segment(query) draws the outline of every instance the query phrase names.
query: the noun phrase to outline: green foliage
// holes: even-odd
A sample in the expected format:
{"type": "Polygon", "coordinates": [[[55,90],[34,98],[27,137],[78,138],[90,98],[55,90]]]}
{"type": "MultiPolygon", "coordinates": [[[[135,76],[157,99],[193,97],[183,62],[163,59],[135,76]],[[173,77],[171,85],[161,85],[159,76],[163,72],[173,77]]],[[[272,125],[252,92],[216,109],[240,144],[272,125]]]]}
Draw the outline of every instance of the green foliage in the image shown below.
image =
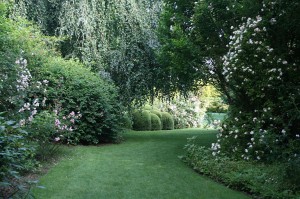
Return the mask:
{"type": "Polygon", "coordinates": [[[18,180],[22,172],[26,172],[31,170],[35,167],[37,163],[35,159],[35,148],[28,142],[27,138],[29,133],[20,128],[16,122],[3,117],[3,113],[0,114],[0,197],[7,198],[21,194],[26,190],[23,183],[18,180]]]}
{"type": "Polygon", "coordinates": [[[154,100],[154,107],[163,111],[169,113],[173,116],[174,120],[174,128],[178,129],[194,127],[193,128],[199,127],[203,127],[203,123],[206,107],[208,103],[208,102],[202,95],[202,94],[198,96],[191,93],[188,93],[190,94],[184,97],[184,96],[177,95],[170,99],[164,102],[159,100],[158,99],[154,100]]]}
{"type": "Polygon", "coordinates": [[[173,130],[174,128],[174,120],[172,116],[172,115],[167,112],[162,112],[162,119],[161,117],[162,129],[165,130],[173,130]]]}
{"type": "Polygon", "coordinates": [[[60,58],[54,57],[49,57],[42,68],[37,71],[40,79],[49,79],[48,98],[49,107],[50,106],[54,107],[58,112],[62,111],[62,115],[67,115],[73,111],[78,112],[83,116],[77,123],[78,127],[75,131],[69,134],[68,142],[74,144],[80,143],[89,144],[96,144],[100,142],[113,142],[117,140],[120,131],[121,119],[122,116],[120,115],[121,107],[117,100],[117,90],[112,84],[103,80],[97,75],[86,68],[78,62],[70,60],[66,61],[60,58]]]}
{"type": "Polygon", "coordinates": [[[39,113],[30,124],[25,127],[31,132],[28,137],[28,139],[36,145],[37,145],[36,150],[36,157],[38,160],[42,160],[44,161],[58,154],[60,145],[57,143],[55,143],[55,138],[61,140],[59,139],[63,139],[63,135],[60,135],[59,129],[55,127],[55,121],[57,117],[54,113],[49,113],[48,111],[44,111],[40,113],[39,113]]]}
{"type": "Polygon", "coordinates": [[[220,128],[222,123],[225,119],[226,118],[226,114],[224,113],[215,113],[207,112],[204,118],[204,124],[206,128],[211,128],[218,129],[220,128]]]}
{"type": "Polygon", "coordinates": [[[204,0],[193,2],[166,0],[166,8],[161,18],[160,37],[162,45],[159,54],[161,62],[160,66],[163,71],[161,80],[168,83],[168,90],[173,91],[177,89],[183,92],[194,90],[196,85],[209,83],[214,86],[226,97],[225,101],[231,106],[227,119],[219,136],[222,151],[237,158],[262,160],[269,161],[287,160],[291,157],[299,155],[299,136],[300,127],[299,122],[300,96],[298,91],[300,87],[299,81],[300,43],[299,2],[295,0],[289,1],[254,1],[204,0]]]}
{"type": "Polygon", "coordinates": [[[151,130],[153,131],[158,130],[162,130],[162,126],[161,119],[155,114],[154,113],[150,113],[151,119],[151,130]]]}
{"type": "Polygon", "coordinates": [[[138,110],[133,113],[133,128],[134,130],[143,131],[147,131],[151,130],[151,116],[149,111],[142,110],[138,110]]]}
{"type": "Polygon", "coordinates": [[[210,104],[211,105],[207,107],[207,112],[220,113],[226,113],[228,109],[228,106],[226,104],[222,103],[223,102],[219,99],[218,99],[214,101],[210,104]]]}
{"type": "Polygon", "coordinates": [[[126,129],[132,129],[133,123],[132,118],[128,113],[124,113],[126,114],[123,114],[122,121],[122,127],[126,129]]]}
{"type": "Polygon", "coordinates": [[[45,33],[52,35],[56,34],[65,38],[60,44],[62,55],[67,58],[78,58],[85,64],[92,67],[94,72],[98,72],[106,78],[112,79],[119,88],[121,100],[124,104],[128,105],[134,102],[145,101],[152,91],[153,81],[155,77],[156,61],[154,50],[158,48],[159,44],[157,40],[156,30],[158,23],[158,17],[162,7],[162,1],[134,0],[117,0],[105,1],[93,0],[89,1],[81,0],[71,2],[64,0],[41,0],[37,2],[34,0],[20,0],[15,2],[14,16],[18,14],[36,22],[43,29],[45,33]]]}
{"type": "Polygon", "coordinates": [[[162,117],[162,112],[158,110],[151,110],[151,114],[152,113],[156,115],[161,119],[162,117]]]}
{"type": "MultiPolygon", "coordinates": [[[[276,199],[287,198],[297,198],[299,195],[299,181],[291,181],[288,176],[285,175],[286,165],[291,165],[291,163],[284,164],[284,163],[271,165],[248,161],[238,161],[230,159],[225,156],[215,156],[211,150],[196,144],[196,137],[188,138],[188,144],[185,146],[186,154],[182,159],[195,170],[200,173],[208,176],[220,182],[224,183],[230,187],[239,190],[251,193],[254,197],[263,198],[272,198],[276,199]]],[[[290,166],[287,168],[291,168],[294,166],[290,166]]],[[[293,179],[297,179],[296,175],[293,179]]],[[[293,174],[297,174],[294,171],[293,174]]]]}
{"type": "Polygon", "coordinates": [[[288,182],[288,186],[292,187],[293,190],[298,190],[299,193],[300,187],[299,183],[300,179],[300,169],[299,165],[300,163],[300,159],[299,157],[295,157],[286,163],[286,166],[284,170],[283,169],[284,179],[285,177],[287,184],[288,182]]]}

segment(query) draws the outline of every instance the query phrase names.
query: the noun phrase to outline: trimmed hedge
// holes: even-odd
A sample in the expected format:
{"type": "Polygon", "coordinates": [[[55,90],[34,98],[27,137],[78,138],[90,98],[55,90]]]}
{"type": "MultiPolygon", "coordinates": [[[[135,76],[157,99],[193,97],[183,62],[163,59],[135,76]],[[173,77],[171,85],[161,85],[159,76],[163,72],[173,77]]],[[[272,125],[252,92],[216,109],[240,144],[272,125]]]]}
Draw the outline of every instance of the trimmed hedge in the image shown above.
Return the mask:
{"type": "Polygon", "coordinates": [[[152,113],[150,113],[151,119],[151,130],[155,131],[156,130],[162,130],[162,124],[160,119],[156,114],[152,113]]]}
{"type": "Polygon", "coordinates": [[[142,131],[147,131],[151,130],[151,116],[149,111],[141,110],[143,111],[135,111],[133,114],[133,130],[142,131]]]}
{"type": "Polygon", "coordinates": [[[151,110],[151,113],[156,114],[161,120],[162,116],[162,112],[158,110],[151,110]]]}
{"type": "Polygon", "coordinates": [[[174,128],[174,120],[172,116],[168,113],[167,112],[163,112],[161,113],[162,117],[161,119],[162,125],[162,129],[165,130],[173,130],[174,128]]]}

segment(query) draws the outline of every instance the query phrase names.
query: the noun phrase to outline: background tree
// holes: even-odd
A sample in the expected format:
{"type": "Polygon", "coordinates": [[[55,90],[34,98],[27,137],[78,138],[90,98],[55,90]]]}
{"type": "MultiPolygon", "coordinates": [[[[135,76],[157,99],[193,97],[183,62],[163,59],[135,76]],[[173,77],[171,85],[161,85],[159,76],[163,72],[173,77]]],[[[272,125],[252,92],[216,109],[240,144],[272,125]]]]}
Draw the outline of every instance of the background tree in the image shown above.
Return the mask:
{"type": "Polygon", "coordinates": [[[36,2],[32,0],[20,0],[15,2],[15,12],[20,13],[30,19],[35,21],[41,26],[45,33],[51,35],[56,34],[65,38],[61,45],[61,51],[63,56],[67,58],[74,57],[79,59],[94,71],[107,78],[112,80],[119,87],[123,102],[129,104],[134,101],[145,100],[152,90],[155,77],[156,64],[154,50],[158,48],[159,44],[155,30],[158,24],[158,17],[162,7],[162,1],[158,0],[153,0],[149,1],[143,0],[138,1],[132,0],[123,0],[103,1],[95,0],[65,1],[47,0],[39,1],[38,5],[32,6],[36,2]]]}

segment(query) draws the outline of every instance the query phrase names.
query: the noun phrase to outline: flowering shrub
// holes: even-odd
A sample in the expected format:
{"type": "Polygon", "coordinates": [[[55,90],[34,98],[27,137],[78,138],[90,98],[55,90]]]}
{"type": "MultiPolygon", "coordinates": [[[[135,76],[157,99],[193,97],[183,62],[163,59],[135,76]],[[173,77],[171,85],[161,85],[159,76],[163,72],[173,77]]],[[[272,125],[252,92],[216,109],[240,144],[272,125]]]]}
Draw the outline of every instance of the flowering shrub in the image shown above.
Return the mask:
{"type": "Polygon", "coordinates": [[[117,101],[116,89],[110,83],[102,81],[98,76],[78,63],[71,61],[65,61],[57,56],[52,45],[52,39],[44,36],[30,23],[20,18],[13,20],[7,18],[8,14],[4,4],[0,2],[0,112],[6,112],[4,117],[1,113],[0,122],[0,197],[8,198],[12,197],[23,188],[27,187],[19,178],[23,172],[33,170],[37,165],[37,160],[46,160],[50,156],[56,153],[60,142],[73,144],[80,143],[95,143],[109,141],[116,141],[118,137],[120,120],[119,115],[120,107],[117,101]]]}
{"type": "Polygon", "coordinates": [[[160,55],[163,81],[168,82],[172,90],[177,89],[182,92],[192,90],[200,84],[213,84],[226,97],[225,101],[230,105],[227,118],[218,137],[218,143],[220,147],[215,152],[226,152],[228,155],[247,160],[268,161],[288,160],[299,155],[300,109],[299,79],[300,49],[299,1],[295,0],[287,1],[274,0],[252,1],[204,0],[193,2],[188,2],[181,0],[166,0],[166,10],[162,16],[161,40],[162,44],[160,55]]]}
{"type": "Polygon", "coordinates": [[[184,128],[195,127],[199,127],[203,125],[206,107],[209,103],[209,101],[205,100],[201,96],[199,97],[195,95],[190,95],[186,100],[183,96],[179,96],[175,97],[167,102],[164,103],[157,100],[154,103],[154,107],[163,111],[165,111],[169,113],[173,116],[174,120],[174,128],[179,129],[184,128]]]}
{"type": "Polygon", "coordinates": [[[99,76],[83,66],[78,62],[70,60],[68,61],[55,57],[44,58],[43,67],[34,69],[34,74],[39,74],[39,78],[49,80],[47,95],[47,107],[53,109],[57,110],[61,118],[56,120],[56,126],[61,130],[67,130],[66,137],[66,143],[75,144],[81,143],[86,144],[96,144],[106,142],[116,142],[119,138],[119,133],[121,132],[122,118],[121,111],[122,113],[122,107],[117,100],[117,89],[109,82],[102,80],[99,76]],[[76,130],[69,125],[77,125],[76,130]],[[69,123],[66,127],[67,118],[69,123]]]}
{"type": "Polygon", "coordinates": [[[299,152],[300,146],[299,105],[300,96],[298,91],[299,87],[299,76],[295,76],[298,70],[299,58],[295,55],[295,51],[300,43],[295,43],[289,48],[285,49],[279,48],[278,44],[273,44],[271,32],[272,30],[284,28],[283,24],[289,20],[285,12],[293,12],[288,6],[275,1],[264,1],[261,5],[261,9],[258,15],[254,17],[244,18],[238,27],[230,27],[233,31],[228,45],[229,51],[223,58],[223,73],[225,80],[235,91],[235,102],[231,107],[228,118],[224,124],[218,136],[221,150],[233,154],[237,158],[268,161],[281,160],[286,160],[300,155],[299,152]],[[276,10],[280,7],[284,10],[280,12],[276,10]]]}

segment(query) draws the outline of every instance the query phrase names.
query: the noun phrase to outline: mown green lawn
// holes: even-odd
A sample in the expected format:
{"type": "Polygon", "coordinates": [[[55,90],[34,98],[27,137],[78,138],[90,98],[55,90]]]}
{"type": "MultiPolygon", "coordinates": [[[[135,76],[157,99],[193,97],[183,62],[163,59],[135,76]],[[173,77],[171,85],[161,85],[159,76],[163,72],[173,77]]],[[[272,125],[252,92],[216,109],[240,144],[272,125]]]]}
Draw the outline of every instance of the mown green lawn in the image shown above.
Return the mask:
{"type": "Polygon", "coordinates": [[[245,194],[231,190],[226,187],[196,173],[182,162],[178,157],[184,153],[183,147],[186,143],[186,138],[197,135],[201,138],[201,144],[208,146],[215,140],[215,132],[196,129],[190,129],[188,130],[160,131],[161,132],[129,132],[125,134],[126,141],[121,144],[115,145],[93,146],[81,146],[73,147],[69,157],[62,160],[45,175],[40,180],[40,185],[45,186],[45,189],[35,189],[33,192],[36,198],[41,199],[78,199],[145,199],[149,198],[154,199],[238,199],[249,198],[245,194]]]}

